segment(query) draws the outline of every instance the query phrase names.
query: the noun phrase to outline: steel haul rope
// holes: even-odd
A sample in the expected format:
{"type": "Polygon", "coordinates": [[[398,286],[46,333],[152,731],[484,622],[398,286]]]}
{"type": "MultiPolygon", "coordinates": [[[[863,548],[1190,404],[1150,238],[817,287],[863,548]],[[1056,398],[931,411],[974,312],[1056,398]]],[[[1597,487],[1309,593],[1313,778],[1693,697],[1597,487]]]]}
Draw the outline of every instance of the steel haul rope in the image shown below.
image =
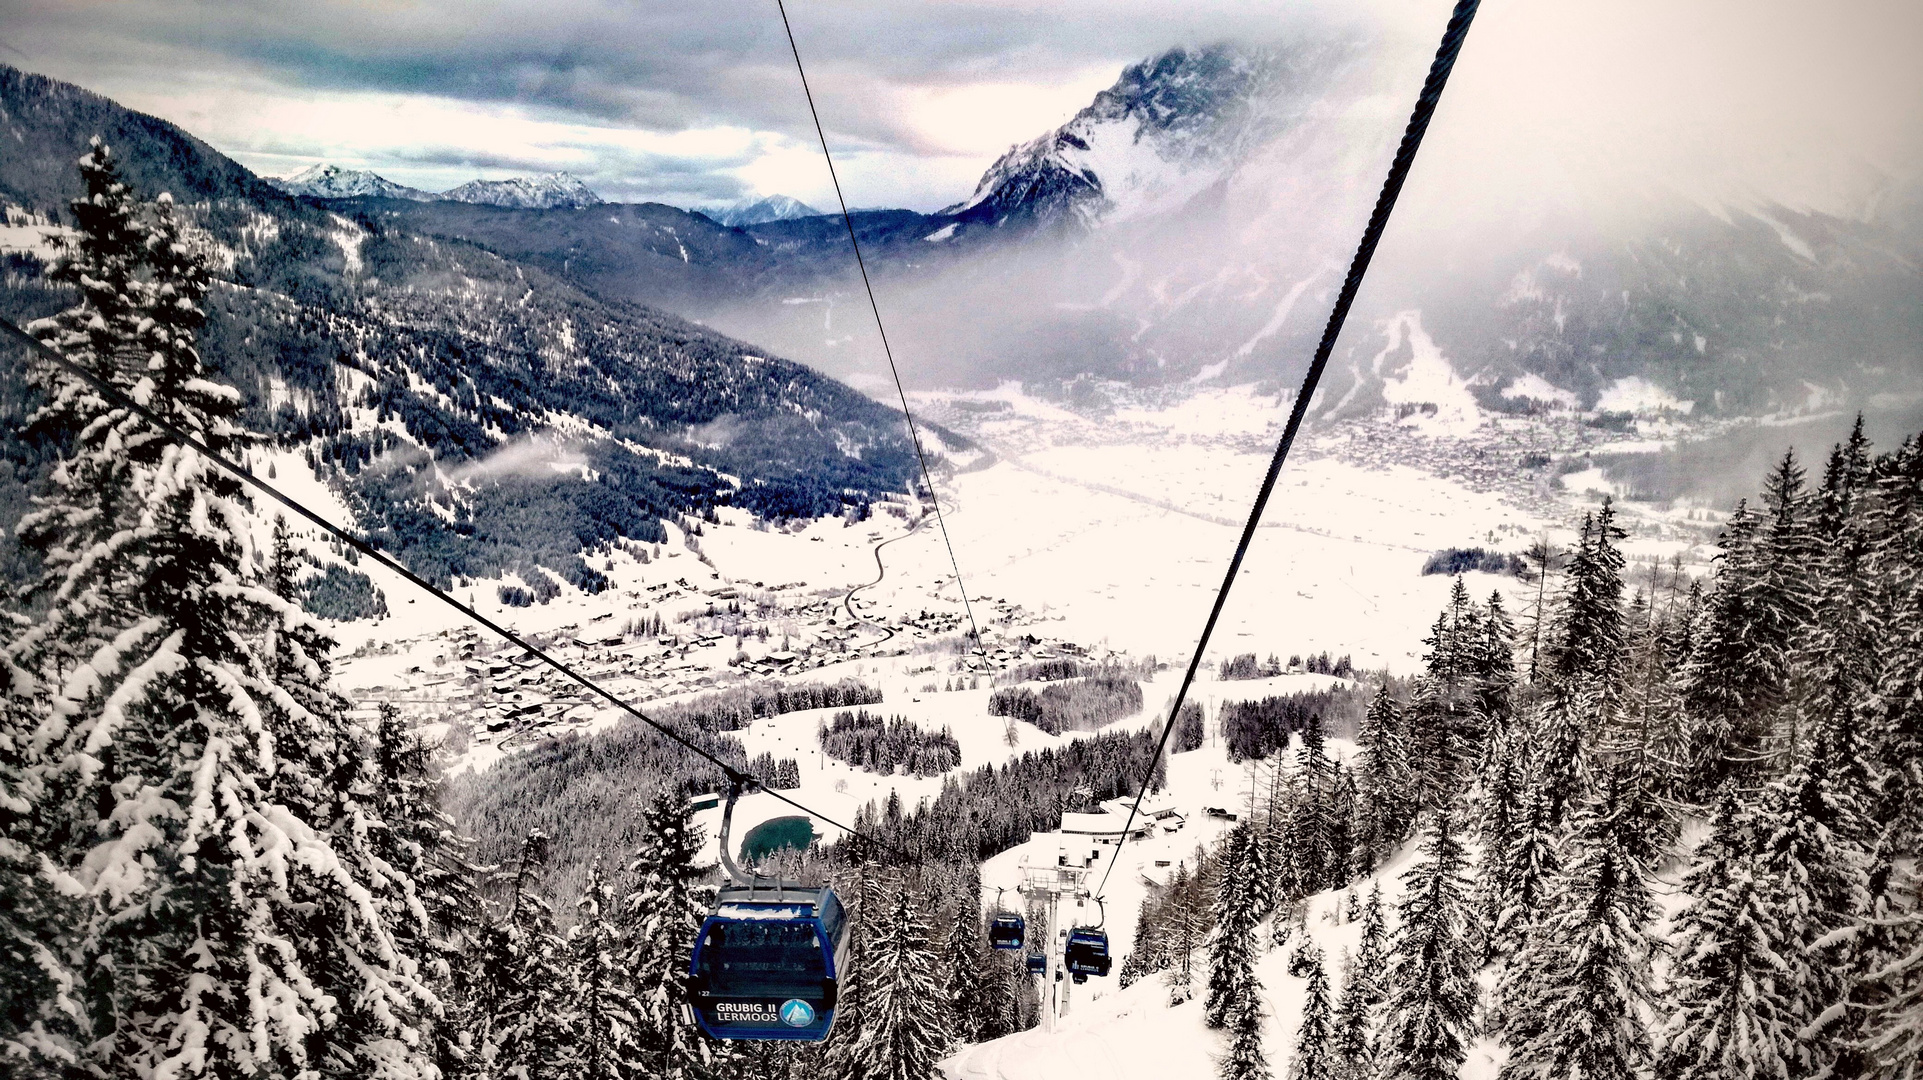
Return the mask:
{"type": "Polygon", "coordinates": [[[1230,591],[1340,333],[1479,6],[1479,0],[1458,0],[1329,318],[1255,500],[1163,728],[1155,754],[1143,778],[1122,834],[1095,894],[1101,894],[1120,857],[1153,776],[1156,763],[1160,761],[1230,591]]]}

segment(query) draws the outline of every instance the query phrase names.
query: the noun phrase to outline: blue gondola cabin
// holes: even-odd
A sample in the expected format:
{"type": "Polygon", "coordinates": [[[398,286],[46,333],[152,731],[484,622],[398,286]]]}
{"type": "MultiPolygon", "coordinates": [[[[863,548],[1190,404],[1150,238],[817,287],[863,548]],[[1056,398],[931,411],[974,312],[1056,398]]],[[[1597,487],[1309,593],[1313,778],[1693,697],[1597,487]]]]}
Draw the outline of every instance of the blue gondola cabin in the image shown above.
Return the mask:
{"type": "Polygon", "coordinates": [[[1022,915],[1004,912],[994,915],[990,922],[988,932],[989,940],[992,947],[999,950],[1019,950],[1023,948],[1025,937],[1025,921],[1022,915]]]}
{"type": "Polygon", "coordinates": [[[741,1040],[821,1041],[827,1037],[834,1023],[840,974],[845,970],[849,930],[841,904],[831,889],[772,885],[751,887],[726,887],[720,890],[712,914],[703,922],[690,963],[687,1002],[696,1026],[712,1038],[741,1040]]]}

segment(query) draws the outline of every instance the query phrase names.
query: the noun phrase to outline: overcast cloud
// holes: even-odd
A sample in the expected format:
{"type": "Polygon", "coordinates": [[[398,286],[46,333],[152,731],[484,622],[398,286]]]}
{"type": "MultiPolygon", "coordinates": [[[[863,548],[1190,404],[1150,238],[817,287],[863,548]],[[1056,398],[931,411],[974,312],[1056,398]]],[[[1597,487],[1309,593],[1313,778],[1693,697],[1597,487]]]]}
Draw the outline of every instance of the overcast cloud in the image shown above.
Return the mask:
{"type": "MultiPolygon", "coordinates": [[[[609,198],[704,206],[752,194],[788,193],[823,207],[833,202],[773,0],[115,0],[0,0],[0,60],[74,82],[179,123],[259,172],[280,175],[325,159],[435,191],[472,179],[569,169],[609,198]]],[[[1908,0],[1487,0],[1438,127],[1433,172],[1462,185],[1495,160],[1509,167],[1580,172],[1598,163],[1708,192],[1745,188],[1812,205],[1847,204],[1878,177],[1913,175],[1923,134],[1923,6],[1908,0]]],[[[796,0],[789,9],[851,202],[931,209],[962,197],[996,154],[1067,119],[1130,62],[1178,44],[1276,40],[1307,20],[1356,22],[1390,43],[1430,42],[1448,15],[1448,0],[1282,3],[1271,0],[921,0],[892,3],[796,0]]]]}

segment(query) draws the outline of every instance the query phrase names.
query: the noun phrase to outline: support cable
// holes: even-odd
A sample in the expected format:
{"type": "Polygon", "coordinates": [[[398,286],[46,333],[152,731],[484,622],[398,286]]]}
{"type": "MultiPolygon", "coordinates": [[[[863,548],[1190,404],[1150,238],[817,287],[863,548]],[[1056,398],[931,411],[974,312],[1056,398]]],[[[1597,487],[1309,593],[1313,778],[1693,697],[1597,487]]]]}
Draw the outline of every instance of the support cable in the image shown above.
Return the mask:
{"type": "Polygon", "coordinates": [[[962,577],[921,441],[910,410],[903,383],[886,334],[885,327],[859,245],[851,214],[841,187],[783,0],[776,1],[835,192],[865,290],[904,414],[910,437],[956,579],[977,649],[985,652],[985,648],[962,577]]]}
{"type": "Polygon", "coordinates": [[[137,401],[99,375],[70,360],[11,321],[0,316],[0,335],[13,338],[44,360],[90,384],[116,406],[135,414],[182,446],[189,447],[240,480],[462,614],[538,660],[585,690],[643,723],[720,769],[734,788],[760,789],[780,802],[884,849],[912,859],[893,845],[822,814],[769,787],[751,773],[739,769],[675,729],[651,717],[509,629],[453,597],[348,530],[333,523],[233,461],[211,449],[206,443],[137,401]]]}
{"type": "Polygon", "coordinates": [[[1156,751],[1141,782],[1124,829],[1095,895],[1100,896],[1120,857],[1185,700],[1258,525],[1379,242],[1477,10],[1480,0],[1458,0],[1340,291],[1240,537],[1162,731],[1156,751]]]}

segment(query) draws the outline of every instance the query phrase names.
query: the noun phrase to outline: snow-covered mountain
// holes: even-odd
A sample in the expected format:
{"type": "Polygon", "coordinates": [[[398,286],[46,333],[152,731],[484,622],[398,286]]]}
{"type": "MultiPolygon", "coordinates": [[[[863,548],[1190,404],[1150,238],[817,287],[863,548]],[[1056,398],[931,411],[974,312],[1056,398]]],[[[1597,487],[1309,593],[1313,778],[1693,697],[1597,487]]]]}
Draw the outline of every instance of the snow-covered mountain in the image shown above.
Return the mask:
{"type": "Polygon", "coordinates": [[[269,183],[290,194],[325,199],[368,197],[405,199],[419,201],[429,200],[437,197],[427,192],[392,182],[369,170],[349,169],[327,163],[318,163],[283,178],[266,178],[269,183]]]}
{"type": "Polygon", "coordinates": [[[746,197],[727,207],[703,212],[719,224],[733,228],[818,216],[823,212],[791,197],[778,194],[755,199],[746,197]]]}
{"type": "Polygon", "coordinates": [[[1333,37],[1289,49],[1245,50],[1223,45],[1194,49],[1179,47],[1125,69],[1116,83],[1060,128],[1010,149],[984,173],[971,197],[942,212],[993,220],[1072,221],[1088,225],[1176,210],[1223,179],[1251,149],[1282,130],[1324,92],[1340,70],[1354,60],[1357,50],[1352,41],[1333,37]]]}
{"type": "Polygon", "coordinates": [[[577,177],[564,171],[536,177],[518,177],[497,181],[475,180],[439,194],[436,198],[467,203],[517,209],[577,209],[601,204],[604,200],[577,177]]]}

